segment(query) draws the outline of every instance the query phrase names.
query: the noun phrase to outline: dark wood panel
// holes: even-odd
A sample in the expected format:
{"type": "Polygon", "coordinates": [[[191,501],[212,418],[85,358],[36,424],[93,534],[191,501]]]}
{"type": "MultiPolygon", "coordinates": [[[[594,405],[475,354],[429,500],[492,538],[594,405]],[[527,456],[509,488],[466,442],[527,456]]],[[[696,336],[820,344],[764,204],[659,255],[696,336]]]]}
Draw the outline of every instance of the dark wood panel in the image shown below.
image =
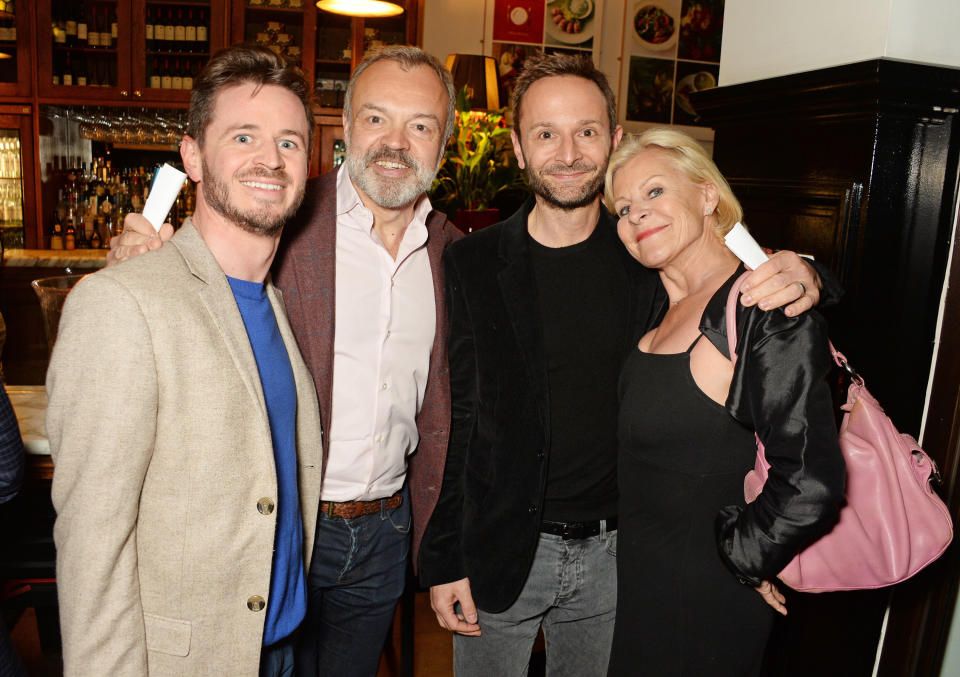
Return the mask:
{"type": "MultiPolygon", "coordinates": [[[[763,245],[809,251],[828,263],[847,288],[843,302],[829,313],[832,338],[849,356],[902,431],[919,434],[934,350],[940,302],[954,222],[960,152],[960,70],[881,59],[697,93],[695,106],[716,131],[714,151],[717,162],[745,204],[745,220],[763,245]]],[[[943,642],[956,592],[957,566],[944,561],[907,583],[888,591],[800,596],[771,644],[769,674],[871,675],[888,595],[892,603],[880,671],[885,676],[935,675],[943,654],[943,642]]],[[[957,373],[944,378],[941,426],[952,431],[924,447],[945,471],[946,491],[957,515],[957,409],[960,365],[953,366],[957,373]]]]}

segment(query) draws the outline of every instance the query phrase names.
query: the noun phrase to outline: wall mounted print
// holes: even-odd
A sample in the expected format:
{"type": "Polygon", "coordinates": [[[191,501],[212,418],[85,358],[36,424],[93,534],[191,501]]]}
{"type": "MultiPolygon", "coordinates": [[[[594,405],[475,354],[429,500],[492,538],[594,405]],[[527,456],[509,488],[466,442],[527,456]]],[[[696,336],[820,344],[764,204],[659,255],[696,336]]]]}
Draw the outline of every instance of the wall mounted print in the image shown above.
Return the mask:
{"type": "Polygon", "coordinates": [[[699,126],[702,122],[693,107],[690,97],[694,92],[717,86],[721,45],[724,0],[625,0],[619,97],[619,117],[626,122],[628,131],[638,131],[651,123],[699,126]]]}

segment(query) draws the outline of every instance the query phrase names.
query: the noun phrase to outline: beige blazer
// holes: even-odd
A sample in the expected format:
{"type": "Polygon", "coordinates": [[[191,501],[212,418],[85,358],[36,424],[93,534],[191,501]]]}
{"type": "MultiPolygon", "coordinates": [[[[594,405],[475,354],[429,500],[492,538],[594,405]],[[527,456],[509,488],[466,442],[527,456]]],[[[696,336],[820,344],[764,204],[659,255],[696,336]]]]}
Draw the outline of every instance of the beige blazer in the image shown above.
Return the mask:
{"type": "MultiPolygon", "coordinates": [[[[65,674],[104,677],[155,675],[257,676],[272,560],[277,490],[271,435],[255,359],[229,283],[197,231],[188,222],[165,247],[85,278],[67,298],[47,378],[49,405],[46,424],[55,466],[52,495],[57,514],[54,532],[65,674]]],[[[305,557],[311,554],[320,490],[322,441],[316,393],[288,324],[279,292],[268,282],[268,293],[290,358],[298,395],[297,446],[305,557]]]]}

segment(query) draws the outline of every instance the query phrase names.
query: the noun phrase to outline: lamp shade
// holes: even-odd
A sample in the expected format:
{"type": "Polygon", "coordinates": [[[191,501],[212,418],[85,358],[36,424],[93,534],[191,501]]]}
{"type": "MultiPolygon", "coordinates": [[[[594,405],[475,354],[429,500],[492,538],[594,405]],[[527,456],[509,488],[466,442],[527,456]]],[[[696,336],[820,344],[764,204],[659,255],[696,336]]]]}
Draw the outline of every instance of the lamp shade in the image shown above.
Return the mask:
{"type": "Polygon", "coordinates": [[[458,92],[466,85],[474,109],[500,109],[498,68],[496,60],[492,57],[473,54],[449,54],[446,61],[446,66],[453,76],[455,88],[458,92]]]}
{"type": "Polygon", "coordinates": [[[357,17],[386,17],[395,16],[403,13],[404,9],[401,5],[385,0],[318,0],[316,6],[320,9],[332,13],[357,17]]]}

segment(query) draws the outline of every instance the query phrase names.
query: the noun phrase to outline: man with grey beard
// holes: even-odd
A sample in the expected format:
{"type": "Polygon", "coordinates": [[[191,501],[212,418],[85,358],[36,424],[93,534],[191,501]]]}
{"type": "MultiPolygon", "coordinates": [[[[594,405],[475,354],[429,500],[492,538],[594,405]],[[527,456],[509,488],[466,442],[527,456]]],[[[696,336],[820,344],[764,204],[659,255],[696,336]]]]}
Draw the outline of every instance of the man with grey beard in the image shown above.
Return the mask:
{"type": "MultiPolygon", "coordinates": [[[[305,200],[294,219],[286,226],[273,269],[274,281],[283,294],[287,314],[318,392],[323,428],[324,479],[312,562],[307,578],[309,600],[297,660],[298,675],[374,676],[398,598],[403,590],[411,541],[414,559],[427,521],[436,503],[445,459],[450,413],[442,252],[459,234],[443,214],[432,210],[427,195],[454,124],[455,94],[450,74],[435,58],[414,47],[393,46],[372,54],[357,67],[348,86],[343,116],[347,154],[345,167],[307,181],[305,200]]],[[[173,231],[166,225],[158,235],[137,220],[111,243],[111,262],[160,246],[173,231]]]]}

